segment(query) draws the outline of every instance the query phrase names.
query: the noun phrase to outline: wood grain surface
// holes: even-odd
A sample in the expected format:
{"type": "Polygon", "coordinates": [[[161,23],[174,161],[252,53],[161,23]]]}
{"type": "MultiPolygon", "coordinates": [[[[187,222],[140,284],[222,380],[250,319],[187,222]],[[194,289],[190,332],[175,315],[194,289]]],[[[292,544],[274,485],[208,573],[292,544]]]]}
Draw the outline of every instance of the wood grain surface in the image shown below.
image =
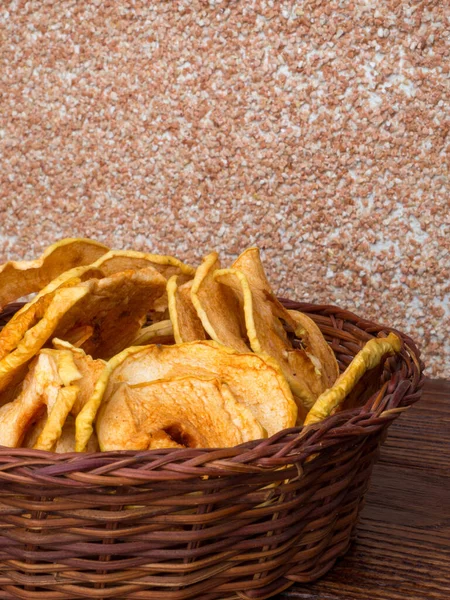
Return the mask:
{"type": "Polygon", "coordinates": [[[349,553],[337,563],[330,573],[315,584],[296,586],[278,596],[278,600],[401,600],[448,600],[450,596],[450,381],[428,380],[425,386],[423,399],[398,419],[391,427],[379,461],[374,470],[371,485],[357,531],[357,537],[349,553]]]}

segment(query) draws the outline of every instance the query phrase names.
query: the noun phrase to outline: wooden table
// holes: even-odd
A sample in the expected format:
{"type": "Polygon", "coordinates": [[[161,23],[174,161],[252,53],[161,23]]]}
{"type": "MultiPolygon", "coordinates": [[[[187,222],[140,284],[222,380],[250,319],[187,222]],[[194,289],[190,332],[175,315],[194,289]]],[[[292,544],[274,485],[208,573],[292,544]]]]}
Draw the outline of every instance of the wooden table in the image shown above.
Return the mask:
{"type": "Polygon", "coordinates": [[[357,538],[348,554],[338,562],[329,574],[315,584],[296,586],[278,596],[278,600],[450,600],[450,381],[430,380],[426,384],[422,400],[399,418],[391,427],[379,461],[374,470],[371,485],[357,531],[357,538]]]}

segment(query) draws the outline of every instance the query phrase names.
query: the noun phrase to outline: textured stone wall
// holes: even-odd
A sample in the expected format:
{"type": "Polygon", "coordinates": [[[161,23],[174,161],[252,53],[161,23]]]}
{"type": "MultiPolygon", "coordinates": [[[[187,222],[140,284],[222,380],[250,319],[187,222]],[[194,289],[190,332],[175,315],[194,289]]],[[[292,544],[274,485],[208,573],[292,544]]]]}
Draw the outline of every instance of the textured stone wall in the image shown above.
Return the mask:
{"type": "Polygon", "coordinates": [[[0,258],[31,257],[52,241],[65,236],[93,237],[114,246],[172,253],[195,264],[211,247],[221,251],[225,265],[249,244],[261,247],[274,288],[284,295],[319,302],[336,303],[409,332],[421,344],[431,375],[450,376],[449,247],[450,5],[443,1],[330,1],[160,2],[20,0],[0,3],[0,258]]]}

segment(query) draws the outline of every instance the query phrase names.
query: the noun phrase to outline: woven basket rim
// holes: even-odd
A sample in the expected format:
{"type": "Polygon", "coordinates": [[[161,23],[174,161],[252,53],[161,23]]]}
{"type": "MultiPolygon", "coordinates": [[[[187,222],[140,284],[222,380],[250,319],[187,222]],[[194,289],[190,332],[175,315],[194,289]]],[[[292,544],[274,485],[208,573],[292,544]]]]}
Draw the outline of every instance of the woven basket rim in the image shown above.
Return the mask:
{"type": "MultiPolygon", "coordinates": [[[[193,468],[201,457],[209,457],[208,462],[215,461],[223,465],[225,460],[241,471],[247,467],[249,471],[273,469],[273,466],[250,466],[252,454],[258,454],[266,447],[270,446],[273,454],[273,448],[281,438],[289,438],[280,444],[280,460],[284,457],[284,463],[291,463],[295,458],[285,451],[287,446],[295,440],[308,439],[313,448],[306,452],[304,456],[296,454],[295,461],[302,460],[313,454],[315,439],[322,449],[330,437],[338,440],[343,437],[355,435],[357,430],[361,430],[370,417],[370,426],[374,425],[374,418],[380,428],[395,419],[401,411],[408,409],[410,405],[376,413],[369,401],[356,408],[343,410],[307,427],[299,426],[281,430],[270,437],[250,441],[233,447],[219,448],[195,448],[179,449],[173,448],[146,450],[134,450],[75,453],[55,453],[50,451],[0,446],[0,464],[6,457],[27,459],[34,458],[41,466],[43,461],[55,466],[46,470],[54,476],[59,472],[66,474],[70,471],[75,471],[95,468],[97,462],[101,468],[106,462],[117,461],[124,464],[143,461],[151,461],[162,466],[166,463],[178,461],[182,462],[191,461],[193,468]],[[58,470],[57,465],[68,461],[71,465],[70,469],[62,468],[58,470]]],[[[279,297],[282,304],[289,308],[300,310],[313,317],[319,313],[335,313],[346,322],[354,322],[355,327],[362,326],[387,336],[388,332],[394,332],[402,339],[403,347],[400,357],[407,352],[417,367],[417,372],[413,386],[418,390],[422,388],[424,381],[423,370],[424,366],[420,358],[420,353],[414,341],[407,335],[392,327],[381,325],[333,304],[318,304],[296,301],[279,297]]],[[[15,302],[6,306],[0,315],[10,317],[25,303],[15,302]]],[[[395,391],[396,380],[390,381],[391,392],[395,391]]],[[[397,373],[401,370],[401,360],[399,362],[397,373]]],[[[368,332],[369,337],[378,337],[368,332]]]]}

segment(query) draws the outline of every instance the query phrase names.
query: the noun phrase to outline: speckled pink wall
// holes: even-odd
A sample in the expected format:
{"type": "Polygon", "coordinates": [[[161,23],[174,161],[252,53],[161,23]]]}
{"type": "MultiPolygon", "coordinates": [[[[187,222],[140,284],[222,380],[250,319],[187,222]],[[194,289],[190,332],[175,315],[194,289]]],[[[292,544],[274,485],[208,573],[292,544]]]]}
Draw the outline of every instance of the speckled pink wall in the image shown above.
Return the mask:
{"type": "Polygon", "coordinates": [[[0,3],[0,142],[1,152],[0,259],[31,257],[56,239],[68,236],[90,236],[114,246],[173,253],[195,264],[212,247],[221,251],[225,264],[247,245],[260,245],[274,287],[286,296],[341,305],[409,332],[421,344],[431,375],[450,376],[449,248],[450,5],[442,0],[414,1],[206,1],[162,2],[15,0],[0,3]]]}

